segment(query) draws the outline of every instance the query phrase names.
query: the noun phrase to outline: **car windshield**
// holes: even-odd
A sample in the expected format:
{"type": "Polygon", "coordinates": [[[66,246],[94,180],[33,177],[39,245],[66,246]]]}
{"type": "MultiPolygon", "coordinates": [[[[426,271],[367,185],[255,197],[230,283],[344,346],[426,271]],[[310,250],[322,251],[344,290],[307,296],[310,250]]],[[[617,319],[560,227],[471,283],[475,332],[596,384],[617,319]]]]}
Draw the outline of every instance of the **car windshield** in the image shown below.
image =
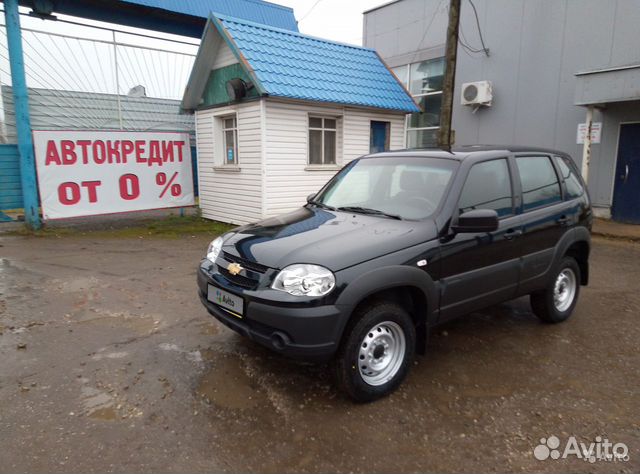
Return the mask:
{"type": "Polygon", "coordinates": [[[344,211],[406,219],[423,219],[432,215],[439,206],[457,163],[453,160],[435,158],[385,156],[387,157],[359,159],[350,163],[321,190],[311,203],[316,205],[344,211]]]}

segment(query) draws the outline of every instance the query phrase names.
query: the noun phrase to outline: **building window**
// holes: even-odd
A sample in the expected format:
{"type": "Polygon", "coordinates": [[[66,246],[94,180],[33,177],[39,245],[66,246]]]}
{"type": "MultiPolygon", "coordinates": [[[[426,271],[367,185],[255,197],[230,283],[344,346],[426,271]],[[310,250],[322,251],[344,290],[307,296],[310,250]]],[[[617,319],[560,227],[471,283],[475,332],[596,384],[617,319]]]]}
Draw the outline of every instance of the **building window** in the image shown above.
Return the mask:
{"type": "Polygon", "coordinates": [[[333,118],[317,117],[309,117],[309,165],[331,165],[336,164],[337,134],[337,119],[333,118]]]}
{"type": "Polygon", "coordinates": [[[223,149],[224,153],[223,163],[226,165],[238,165],[238,142],[237,119],[235,115],[233,116],[225,117],[221,118],[222,122],[223,149]]]}
{"type": "Polygon", "coordinates": [[[411,148],[434,147],[437,143],[437,135],[440,124],[440,117],[442,101],[442,89],[444,74],[444,58],[438,58],[393,68],[393,71],[409,91],[412,96],[421,107],[422,112],[410,114],[407,119],[407,147],[411,148]]]}

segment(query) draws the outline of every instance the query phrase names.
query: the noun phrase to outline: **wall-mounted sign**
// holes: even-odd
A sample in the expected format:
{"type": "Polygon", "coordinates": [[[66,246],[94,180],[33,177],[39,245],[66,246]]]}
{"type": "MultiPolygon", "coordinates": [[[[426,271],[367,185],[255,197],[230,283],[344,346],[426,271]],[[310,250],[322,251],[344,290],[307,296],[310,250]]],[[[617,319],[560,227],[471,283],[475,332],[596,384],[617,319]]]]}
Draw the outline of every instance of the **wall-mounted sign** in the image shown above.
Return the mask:
{"type": "Polygon", "coordinates": [[[188,133],[157,132],[98,131],[33,131],[33,137],[39,188],[44,218],[53,219],[194,205],[194,196],[189,139],[188,133]]]}
{"type": "MultiPolygon", "coordinates": [[[[601,139],[602,123],[600,122],[592,122],[591,133],[591,140],[592,144],[599,143],[601,139]]],[[[577,130],[577,144],[584,144],[585,137],[587,132],[587,123],[579,123],[577,130]]]]}

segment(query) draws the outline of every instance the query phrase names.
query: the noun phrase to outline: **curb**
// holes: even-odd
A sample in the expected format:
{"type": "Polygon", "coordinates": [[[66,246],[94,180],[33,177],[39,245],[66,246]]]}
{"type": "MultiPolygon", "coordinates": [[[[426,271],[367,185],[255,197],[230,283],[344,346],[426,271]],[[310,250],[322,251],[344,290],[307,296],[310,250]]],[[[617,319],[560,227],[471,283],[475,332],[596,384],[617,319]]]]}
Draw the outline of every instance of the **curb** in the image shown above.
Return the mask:
{"type": "Polygon", "coordinates": [[[636,236],[616,234],[611,233],[594,231],[592,229],[592,236],[602,237],[607,239],[614,240],[630,242],[640,242],[640,236],[636,236]]]}

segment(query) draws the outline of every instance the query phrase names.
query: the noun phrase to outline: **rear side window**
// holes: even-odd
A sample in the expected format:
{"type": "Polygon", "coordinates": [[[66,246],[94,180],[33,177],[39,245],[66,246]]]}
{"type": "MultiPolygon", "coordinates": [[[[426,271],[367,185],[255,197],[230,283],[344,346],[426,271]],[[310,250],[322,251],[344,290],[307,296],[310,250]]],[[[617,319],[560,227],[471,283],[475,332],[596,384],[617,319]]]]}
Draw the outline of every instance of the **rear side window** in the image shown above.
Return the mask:
{"type": "Polygon", "coordinates": [[[459,203],[459,209],[460,213],[475,209],[491,209],[496,211],[499,217],[507,216],[513,213],[512,204],[512,191],[509,171],[506,159],[499,159],[476,164],[472,167],[466,180],[459,203]]]}
{"type": "Polygon", "coordinates": [[[556,156],[555,158],[560,170],[561,177],[565,184],[567,199],[571,199],[579,197],[583,195],[584,191],[581,181],[577,175],[574,167],[569,163],[567,158],[556,156]]]}
{"type": "Polygon", "coordinates": [[[559,181],[550,158],[546,156],[529,156],[527,157],[517,157],[516,161],[522,186],[523,200],[523,205],[525,211],[555,203],[561,201],[561,190],[559,181]]]}

